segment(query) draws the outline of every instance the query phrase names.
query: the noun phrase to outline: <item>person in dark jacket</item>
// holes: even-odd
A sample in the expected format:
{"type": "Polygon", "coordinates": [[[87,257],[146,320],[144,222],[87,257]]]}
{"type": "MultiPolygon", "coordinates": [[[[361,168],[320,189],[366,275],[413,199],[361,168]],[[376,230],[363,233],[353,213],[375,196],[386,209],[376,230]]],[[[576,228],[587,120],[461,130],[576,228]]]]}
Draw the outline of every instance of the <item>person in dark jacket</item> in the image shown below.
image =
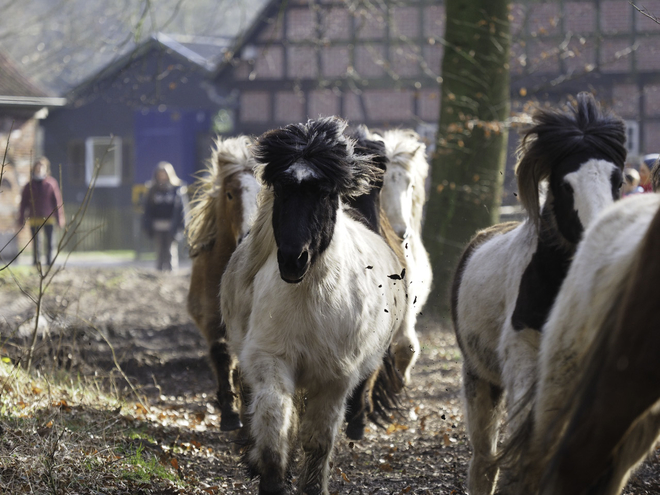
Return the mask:
{"type": "Polygon", "coordinates": [[[170,271],[178,267],[178,242],[181,238],[185,223],[188,205],[185,185],[177,176],[172,165],[167,162],[160,162],[155,168],[152,181],[147,184],[148,188],[145,203],[145,210],[143,220],[143,228],[149,236],[155,240],[157,255],[156,269],[170,271]]]}
{"type": "Polygon", "coordinates": [[[45,232],[45,249],[46,261],[47,265],[52,265],[52,251],[53,231],[55,226],[64,227],[65,219],[62,197],[57,180],[50,175],[50,161],[45,157],[41,157],[33,163],[30,182],[23,188],[19,209],[18,224],[21,229],[27,220],[31,230],[33,242],[33,260],[35,267],[40,261],[40,249],[39,232],[45,232]]]}

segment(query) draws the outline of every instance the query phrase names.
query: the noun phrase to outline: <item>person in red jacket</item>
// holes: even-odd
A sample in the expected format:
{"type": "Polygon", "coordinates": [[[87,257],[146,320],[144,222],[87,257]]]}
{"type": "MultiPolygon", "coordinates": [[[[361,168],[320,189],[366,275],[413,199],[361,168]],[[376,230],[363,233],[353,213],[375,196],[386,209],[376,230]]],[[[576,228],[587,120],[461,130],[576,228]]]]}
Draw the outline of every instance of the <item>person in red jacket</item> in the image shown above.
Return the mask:
{"type": "Polygon", "coordinates": [[[40,251],[39,232],[43,231],[45,235],[45,252],[47,265],[52,265],[52,250],[53,230],[55,225],[63,228],[65,221],[62,198],[57,180],[50,175],[50,162],[46,157],[41,157],[32,164],[31,179],[23,190],[19,209],[18,224],[21,228],[27,220],[32,233],[33,243],[33,257],[35,266],[40,262],[40,251]]]}

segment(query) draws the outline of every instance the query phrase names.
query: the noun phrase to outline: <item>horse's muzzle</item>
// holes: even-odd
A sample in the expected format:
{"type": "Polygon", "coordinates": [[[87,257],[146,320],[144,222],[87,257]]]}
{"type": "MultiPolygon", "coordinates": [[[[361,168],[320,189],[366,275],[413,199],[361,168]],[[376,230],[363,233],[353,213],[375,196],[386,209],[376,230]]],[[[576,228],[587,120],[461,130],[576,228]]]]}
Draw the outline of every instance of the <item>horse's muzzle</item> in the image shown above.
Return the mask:
{"type": "Polygon", "coordinates": [[[294,252],[278,249],[277,256],[280,274],[281,277],[285,282],[294,284],[301,282],[310,266],[310,260],[309,253],[306,249],[301,252],[294,251],[294,252]]]}

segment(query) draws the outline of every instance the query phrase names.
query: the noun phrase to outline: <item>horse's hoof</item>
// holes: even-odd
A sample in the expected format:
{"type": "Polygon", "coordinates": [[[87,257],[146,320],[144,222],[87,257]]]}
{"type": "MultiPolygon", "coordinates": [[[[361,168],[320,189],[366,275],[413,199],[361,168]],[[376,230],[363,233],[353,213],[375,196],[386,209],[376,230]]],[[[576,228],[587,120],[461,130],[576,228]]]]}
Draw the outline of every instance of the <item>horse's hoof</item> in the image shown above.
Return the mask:
{"type": "Polygon", "coordinates": [[[259,485],[259,495],[291,495],[291,490],[287,487],[281,487],[273,489],[269,489],[270,487],[264,487],[262,482],[259,485]]]}
{"type": "Polygon", "coordinates": [[[346,434],[349,439],[354,440],[361,440],[364,438],[364,434],[365,426],[361,424],[349,422],[346,428],[346,434]]]}
{"type": "Polygon", "coordinates": [[[243,425],[238,414],[234,412],[223,414],[221,416],[220,427],[221,431],[232,431],[240,429],[244,426],[243,425]]]}

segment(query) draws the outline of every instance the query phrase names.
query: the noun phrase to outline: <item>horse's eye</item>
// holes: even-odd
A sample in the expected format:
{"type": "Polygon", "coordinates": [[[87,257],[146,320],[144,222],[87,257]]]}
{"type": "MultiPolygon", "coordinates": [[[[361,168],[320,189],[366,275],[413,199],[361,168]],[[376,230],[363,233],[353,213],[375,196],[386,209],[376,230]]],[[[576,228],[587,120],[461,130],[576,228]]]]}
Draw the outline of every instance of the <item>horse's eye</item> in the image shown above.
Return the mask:
{"type": "Polygon", "coordinates": [[[623,185],[623,181],[622,180],[619,184],[618,188],[621,189],[623,185]]]}
{"type": "Polygon", "coordinates": [[[234,199],[233,198],[232,194],[229,192],[227,192],[227,198],[230,200],[234,199]]]}

